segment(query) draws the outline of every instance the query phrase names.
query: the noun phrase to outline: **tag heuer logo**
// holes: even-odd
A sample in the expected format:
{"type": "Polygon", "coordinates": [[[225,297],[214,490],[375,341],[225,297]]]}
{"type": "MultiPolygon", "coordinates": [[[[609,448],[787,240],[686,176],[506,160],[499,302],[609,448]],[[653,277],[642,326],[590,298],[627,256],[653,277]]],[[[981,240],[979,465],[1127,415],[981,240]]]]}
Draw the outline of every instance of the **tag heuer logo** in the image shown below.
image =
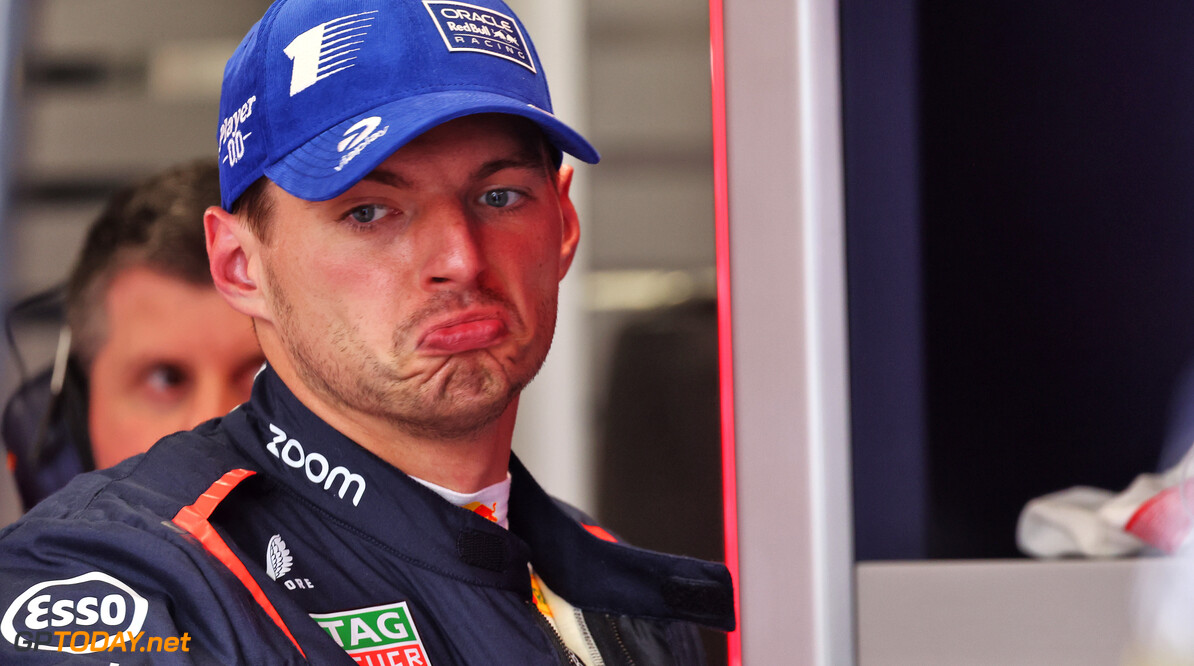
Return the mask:
{"type": "Polygon", "coordinates": [[[283,539],[277,534],[270,539],[267,546],[266,563],[267,573],[272,580],[277,580],[283,577],[292,569],[293,559],[283,539]]]}
{"type": "Polygon", "coordinates": [[[430,666],[422,643],[408,610],[407,603],[402,602],[334,613],[310,615],[358,664],[393,664],[397,666],[430,666]]]}

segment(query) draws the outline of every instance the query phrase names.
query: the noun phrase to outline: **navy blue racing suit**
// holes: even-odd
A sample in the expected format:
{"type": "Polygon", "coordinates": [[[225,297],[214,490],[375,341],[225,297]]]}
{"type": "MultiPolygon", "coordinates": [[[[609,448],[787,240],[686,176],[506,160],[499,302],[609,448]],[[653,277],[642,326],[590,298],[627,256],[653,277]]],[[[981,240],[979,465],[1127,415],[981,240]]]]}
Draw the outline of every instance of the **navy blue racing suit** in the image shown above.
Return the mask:
{"type": "Polygon", "coordinates": [[[400,666],[471,664],[569,664],[577,661],[532,602],[528,564],[552,590],[575,607],[587,641],[597,647],[605,664],[694,664],[704,662],[694,624],[729,630],[735,624],[729,573],[721,564],[651,552],[614,541],[577,511],[549,497],[513,457],[508,530],[448,502],[337,432],[303,406],[268,367],[257,379],[251,400],[224,417],[163,439],[154,448],[111,469],[82,475],[0,534],[0,663],[131,664],[357,664],[400,666]]]}

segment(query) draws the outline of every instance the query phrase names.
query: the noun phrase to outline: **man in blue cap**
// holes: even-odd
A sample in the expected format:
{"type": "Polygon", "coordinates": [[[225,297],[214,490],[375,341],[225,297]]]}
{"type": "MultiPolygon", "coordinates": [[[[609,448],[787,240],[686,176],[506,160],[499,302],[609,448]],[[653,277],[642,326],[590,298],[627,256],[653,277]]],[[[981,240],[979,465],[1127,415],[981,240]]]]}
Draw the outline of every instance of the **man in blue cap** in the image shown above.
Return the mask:
{"type": "Polygon", "coordinates": [[[554,328],[558,287],[576,251],[580,227],[568,194],[573,170],[560,164],[562,152],[596,163],[593,147],[553,116],[542,66],[517,17],[499,0],[464,2],[429,0],[278,0],[247,36],[226,67],[219,128],[222,207],[209,209],[205,221],[213,282],[234,308],[252,317],[268,365],[257,378],[251,400],[225,417],[160,441],[150,452],[108,471],[83,476],[0,537],[0,660],[55,661],[65,651],[113,662],[444,664],[687,664],[703,662],[694,623],[730,630],[734,623],[729,574],[721,565],[645,551],[622,544],[587,517],[547,496],[510,452],[518,397],[547,355],[554,328]]]}

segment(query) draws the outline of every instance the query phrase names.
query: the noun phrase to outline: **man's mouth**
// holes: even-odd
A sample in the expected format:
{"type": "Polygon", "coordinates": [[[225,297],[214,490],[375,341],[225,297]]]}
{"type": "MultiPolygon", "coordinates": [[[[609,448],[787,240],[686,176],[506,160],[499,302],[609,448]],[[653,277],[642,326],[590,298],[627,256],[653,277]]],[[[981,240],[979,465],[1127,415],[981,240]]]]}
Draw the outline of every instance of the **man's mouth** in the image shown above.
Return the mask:
{"type": "Polygon", "coordinates": [[[447,355],[487,348],[500,342],[509,333],[503,319],[491,316],[462,321],[451,321],[435,327],[424,335],[417,346],[421,352],[437,355],[447,355]]]}

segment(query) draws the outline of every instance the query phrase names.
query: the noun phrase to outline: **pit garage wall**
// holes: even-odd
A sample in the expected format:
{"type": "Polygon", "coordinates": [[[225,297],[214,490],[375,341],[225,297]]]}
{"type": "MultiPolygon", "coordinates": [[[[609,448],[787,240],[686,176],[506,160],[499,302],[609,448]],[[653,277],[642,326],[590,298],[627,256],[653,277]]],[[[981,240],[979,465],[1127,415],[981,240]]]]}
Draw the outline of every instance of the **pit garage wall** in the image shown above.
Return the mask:
{"type": "Polygon", "coordinates": [[[740,568],[742,659],[747,664],[789,663],[820,666],[853,663],[851,515],[849,484],[849,440],[837,2],[830,0],[726,0],[724,8],[726,55],[729,203],[740,568]]]}

